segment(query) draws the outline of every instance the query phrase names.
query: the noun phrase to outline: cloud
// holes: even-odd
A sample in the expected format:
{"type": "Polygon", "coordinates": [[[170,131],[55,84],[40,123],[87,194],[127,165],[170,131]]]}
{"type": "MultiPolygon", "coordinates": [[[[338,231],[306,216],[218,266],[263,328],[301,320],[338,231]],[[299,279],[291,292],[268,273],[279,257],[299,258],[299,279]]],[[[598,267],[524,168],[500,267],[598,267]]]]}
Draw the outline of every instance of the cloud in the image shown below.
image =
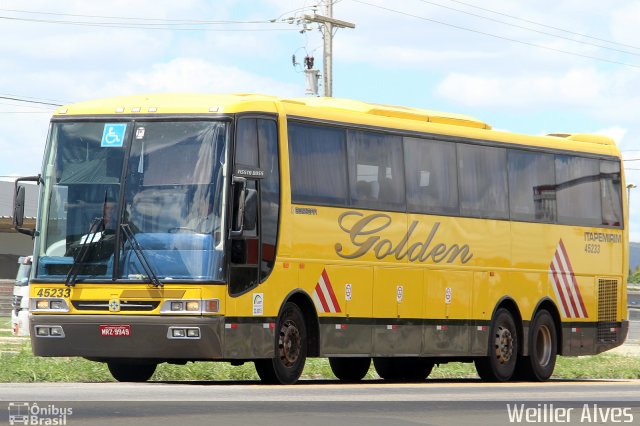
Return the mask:
{"type": "Polygon", "coordinates": [[[574,105],[583,106],[592,104],[606,88],[606,77],[592,69],[574,69],[560,75],[523,75],[515,77],[497,76],[489,76],[455,73],[447,76],[436,86],[435,91],[437,95],[447,100],[468,106],[503,107],[523,109],[538,108],[542,105],[574,105]]]}
{"type": "Polygon", "coordinates": [[[628,133],[628,129],[618,126],[608,127],[610,128],[601,129],[597,130],[592,133],[605,136],[612,138],[615,141],[617,145],[622,151],[623,147],[625,135],[628,133]]]}
{"type": "Polygon", "coordinates": [[[168,62],[155,64],[147,68],[128,72],[122,78],[107,85],[100,93],[104,96],[111,96],[115,94],[124,94],[158,92],[173,92],[246,93],[250,92],[272,94],[282,96],[294,96],[300,92],[300,86],[285,83],[233,66],[216,64],[197,58],[178,58],[168,62]]]}

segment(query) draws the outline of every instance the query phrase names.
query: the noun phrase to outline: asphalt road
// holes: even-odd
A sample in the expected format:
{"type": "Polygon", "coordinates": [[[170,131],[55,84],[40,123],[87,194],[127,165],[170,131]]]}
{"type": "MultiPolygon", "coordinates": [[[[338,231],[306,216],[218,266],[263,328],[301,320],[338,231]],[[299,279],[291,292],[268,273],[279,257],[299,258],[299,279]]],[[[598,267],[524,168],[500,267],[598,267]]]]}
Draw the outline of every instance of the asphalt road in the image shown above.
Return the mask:
{"type": "Polygon", "coordinates": [[[375,380],[366,381],[356,384],[343,384],[337,381],[303,380],[293,386],[270,386],[251,381],[243,382],[158,382],[136,383],[24,383],[8,384],[0,389],[0,401],[20,400],[43,401],[242,401],[284,402],[293,400],[310,402],[329,401],[372,401],[376,402],[407,401],[510,401],[514,400],[529,401],[581,401],[586,400],[609,401],[640,401],[640,380],[554,380],[544,383],[485,383],[475,379],[450,380],[432,379],[420,384],[396,384],[375,380]]]}
{"type": "Polygon", "coordinates": [[[207,382],[127,384],[123,383],[79,384],[48,383],[44,384],[11,384],[0,388],[0,420],[12,412],[11,402],[25,401],[46,411],[39,418],[60,417],[61,410],[67,410],[66,425],[89,425],[133,424],[137,426],[188,425],[279,425],[288,424],[333,426],[344,425],[356,426],[425,425],[493,425],[527,423],[523,420],[514,422],[509,416],[524,408],[538,416],[538,422],[549,423],[550,416],[574,413],[565,424],[585,424],[585,414],[592,424],[603,420],[602,416],[615,414],[620,421],[640,422],[640,381],[553,381],[541,384],[527,383],[489,384],[474,380],[432,380],[419,384],[389,384],[378,381],[368,381],[358,384],[343,384],[327,381],[303,381],[294,386],[264,386],[255,382],[211,383],[207,382]]]}

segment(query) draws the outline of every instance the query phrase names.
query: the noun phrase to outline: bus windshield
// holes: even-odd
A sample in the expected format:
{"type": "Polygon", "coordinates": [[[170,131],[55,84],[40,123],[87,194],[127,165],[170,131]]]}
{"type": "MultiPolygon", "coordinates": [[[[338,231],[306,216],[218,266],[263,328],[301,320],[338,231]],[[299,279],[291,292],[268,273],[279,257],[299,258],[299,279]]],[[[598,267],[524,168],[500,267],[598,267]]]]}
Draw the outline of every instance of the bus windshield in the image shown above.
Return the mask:
{"type": "Polygon", "coordinates": [[[65,279],[76,262],[75,272],[79,279],[108,279],[147,280],[144,267],[121,229],[124,225],[130,228],[158,279],[170,279],[221,281],[223,276],[223,195],[228,127],[224,121],[205,121],[67,122],[53,122],[50,134],[44,169],[44,182],[37,248],[36,278],[65,279]]]}

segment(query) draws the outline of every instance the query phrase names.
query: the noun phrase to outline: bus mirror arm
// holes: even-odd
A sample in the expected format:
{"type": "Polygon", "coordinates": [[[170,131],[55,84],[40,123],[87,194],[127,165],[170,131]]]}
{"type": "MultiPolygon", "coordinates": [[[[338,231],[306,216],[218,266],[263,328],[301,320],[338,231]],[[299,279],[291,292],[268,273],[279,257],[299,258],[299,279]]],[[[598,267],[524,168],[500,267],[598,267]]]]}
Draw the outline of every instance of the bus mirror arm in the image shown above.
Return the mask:
{"type": "Polygon", "coordinates": [[[23,228],[24,218],[25,196],[25,186],[20,184],[20,182],[33,181],[37,182],[38,184],[42,183],[41,175],[25,177],[23,177],[16,179],[15,186],[13,204],[13,214],[12,223],[15,230],[20,233],[34,237],[36,233],[35,229],[23,228]]]}
{"type": "Polygon", "coordinates": [[[231,233],[231,237],[238,237],[242,236],[244,229],[244,215],[246,195],[247,180],[243,177],[233,176],[233,200],[234,198],[233,206],[234,210],[233,215],[233,223],[231,233]]]}

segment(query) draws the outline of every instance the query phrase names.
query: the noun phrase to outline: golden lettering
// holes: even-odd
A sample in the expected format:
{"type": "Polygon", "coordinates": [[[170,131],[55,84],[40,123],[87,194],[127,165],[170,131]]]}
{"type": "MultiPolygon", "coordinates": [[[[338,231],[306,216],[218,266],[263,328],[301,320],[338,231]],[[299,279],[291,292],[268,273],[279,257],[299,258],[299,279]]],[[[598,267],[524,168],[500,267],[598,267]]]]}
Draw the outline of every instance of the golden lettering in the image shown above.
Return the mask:
{"type": "Polygon", "coordinates": [[[342,214],[338,219],[338,226],[349,235],[349,240],[356,249],[351,253],[346,253],[344,246],[338,242],[335,246],[335,251],[341,257],[347,259],[356,259],[371,251],[379,260],[393,254],[396,259],[400,260],[408,256],[409,261],[413,262],[417,261],[424,262],[430,260],[435,263],[440,263],[446,259],[446,263],[452,263],[457,259],[464,264],[470,261],[473,256],[468,245],[462,245],[454,244],[449,247],[443,243],[438,243],[430,249],[440,226],[440,222],[435,222],[424,242],[417,242],[406,248],[409,241],[419,223],[414,220],[409,226],[407,231],[398,244],[394,248],[394,243],[388,239],[381,239],[379,233],[390,226],[392,221],[389,215],[378,213],[366,216],[359,212],[351,211],[342,214]],[[346,224],[353,217],[358,218],[350,227],[346,224]]]}

